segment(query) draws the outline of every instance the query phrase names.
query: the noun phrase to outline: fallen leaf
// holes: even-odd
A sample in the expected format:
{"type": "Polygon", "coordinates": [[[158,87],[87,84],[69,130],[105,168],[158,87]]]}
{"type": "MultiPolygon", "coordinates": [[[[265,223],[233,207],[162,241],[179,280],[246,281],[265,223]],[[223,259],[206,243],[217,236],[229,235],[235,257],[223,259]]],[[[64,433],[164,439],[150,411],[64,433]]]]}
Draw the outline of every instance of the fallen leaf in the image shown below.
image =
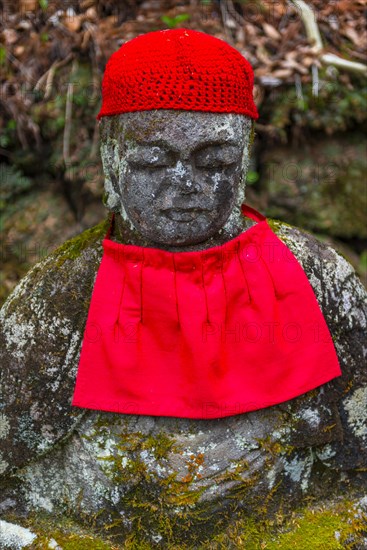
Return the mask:
{"type": "Polygon", "coordinates": [[[38,8],[39,4],[37,0],[20,0],[19,5],[19,9],[21,13],[29,12],[34,11],[38,8]]]}
{"type": "Polygon", "coordinates": [[[288,69],[280,69],[278,70],[272,71],[271,76],[277,78],[284,79],[289,77],[292,76],[293,73],[294,72],[288,69]]]}
{"type": "Polygon", "coordinates": [[[270,37],[272,39],[277,41],[277,40],[281,39],[281,34],[271,25],[265,22],[262,25],[264,32],[265,30],[266,35],[270,37]]]}
{"type": "Polygon", "coordinates": [[[82,22],[82,16],[80,15],[73,15],[71,16],[66,16],[63,22],[64,26],[70,31],[72,32],[76,32],[80,29],[82,22]]]}
{"type": "Polygon", "coordinates": [[[5,43],[9,45],[13,44],[18,40],[18,36],[17,32],[13,29],[5,29],[2,33],[3,38],[4,36],[5,42],[5,43]]]}

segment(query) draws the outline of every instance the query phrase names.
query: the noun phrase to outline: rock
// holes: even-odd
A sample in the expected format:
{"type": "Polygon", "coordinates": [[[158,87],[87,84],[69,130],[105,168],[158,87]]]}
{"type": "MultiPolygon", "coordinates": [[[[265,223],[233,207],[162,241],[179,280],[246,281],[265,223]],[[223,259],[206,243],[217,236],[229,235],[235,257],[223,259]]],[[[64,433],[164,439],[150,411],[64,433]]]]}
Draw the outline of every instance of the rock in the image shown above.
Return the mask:
{"type": "Polygon", "coordinates": [[[76,519],[83,525],[99,525],[122,542],[134,532],[152,545],[198,544],[225,531],[241,510],[248,518],[274,514],[281,509],[289,515],[292,507],[354,490],[362,492],[365,487],[364,471],[367,460],[365,338],[367,311],[367,294],[349,263],[332,249],[309,234],[289,225],[269,219],[272,228],[297,257],[308,276],[330,329],[341,363],[343,376],[291,401],[265,409],[218,419],[203,420],[119,414],[71,408],[70,404],[73,391],[82,336],[95,276],[101,257],[101,239],[108,226],[102,224],[69,241],[30,271],[1,309],[1,338],[2,360],[0,445],[2,476],[0,506],[6,513],[42,512],[54,517],[61,512],[76,519]]]}
{"type": "Polygon", "coordinates": [[[25,528],[18,525],[6,522],[7,521],[0,520],[0,549],[19,550],[26,548],[38,537],[28,529],[25,528]]]}

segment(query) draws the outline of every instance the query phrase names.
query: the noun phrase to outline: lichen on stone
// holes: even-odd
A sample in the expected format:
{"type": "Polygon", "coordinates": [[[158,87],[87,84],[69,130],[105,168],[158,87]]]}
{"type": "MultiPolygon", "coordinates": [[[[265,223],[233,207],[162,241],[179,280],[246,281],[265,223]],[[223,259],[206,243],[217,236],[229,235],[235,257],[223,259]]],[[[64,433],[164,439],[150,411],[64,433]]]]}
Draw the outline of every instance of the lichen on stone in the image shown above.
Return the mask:
{"type": "Polygon", "coordinates": [[[365,441],[367,441],[367,386],[359,388],[345,399],[343,404],[348,416],[348,421],[354,434],[365,441]]]}

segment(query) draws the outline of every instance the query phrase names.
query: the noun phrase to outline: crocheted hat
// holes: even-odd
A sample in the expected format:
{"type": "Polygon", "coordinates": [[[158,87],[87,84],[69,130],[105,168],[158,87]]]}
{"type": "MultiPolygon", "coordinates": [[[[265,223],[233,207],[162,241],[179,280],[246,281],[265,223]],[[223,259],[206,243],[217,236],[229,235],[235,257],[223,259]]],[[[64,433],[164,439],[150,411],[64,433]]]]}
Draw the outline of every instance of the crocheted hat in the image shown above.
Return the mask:
{"type": "Polygon", "coordinates": [[[97,118],[128,112],[161,109],[181,109],[186,110],[244,114],[256,120],[259,116],[253,98],[253,70],[250,64],[238,51],[222,40],[201,32],[185,29],[175,29],[146,33],[127,42],[111,56],[106,66],[102,84],[102,106],[97,118]]]}

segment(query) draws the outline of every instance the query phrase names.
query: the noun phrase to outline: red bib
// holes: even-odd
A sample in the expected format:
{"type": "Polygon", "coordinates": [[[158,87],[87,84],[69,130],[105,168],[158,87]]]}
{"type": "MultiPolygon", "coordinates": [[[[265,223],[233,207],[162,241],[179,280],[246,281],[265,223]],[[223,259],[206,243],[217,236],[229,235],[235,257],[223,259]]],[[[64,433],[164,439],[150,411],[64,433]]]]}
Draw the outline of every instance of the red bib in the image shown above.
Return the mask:
{"type": "Polygon", "coordinates": [[[342,374],[331,335],[311,285],[302,267],[294,255],[272,230],[265,217],[248,206],[242,204],[242,213],[259,222],[225,244],[201,251],[185,252],[171,252],[155,248],[121,244],[111,241],[108,233],[102,242],[104,251],[93,291],[85,329],[72,406],[130,414],[195,418],[218,418],[263,408],[291,399],[333,379],[342,374]]]}

